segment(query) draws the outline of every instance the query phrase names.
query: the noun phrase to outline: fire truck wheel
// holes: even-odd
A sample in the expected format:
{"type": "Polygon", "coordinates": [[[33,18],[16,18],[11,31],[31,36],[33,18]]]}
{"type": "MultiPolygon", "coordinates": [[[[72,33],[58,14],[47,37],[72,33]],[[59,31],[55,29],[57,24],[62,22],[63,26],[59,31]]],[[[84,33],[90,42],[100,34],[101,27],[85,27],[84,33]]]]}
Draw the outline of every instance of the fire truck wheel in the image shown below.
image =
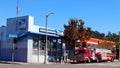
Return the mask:
{"type": "Polygon", "coordinates": [[[91,59],[89,57],[87,60],[88,63],[91,63],[91,59]]]}
{"type": "Polygon", "coordinates": [[[99,63],[101,61],[97,58],[96,57],[96,62],[99,63]]]}
{"type": "Polygon", "coordinates": [[[114,58],[113,58],[109,61],[114,62],[114,58]]]}

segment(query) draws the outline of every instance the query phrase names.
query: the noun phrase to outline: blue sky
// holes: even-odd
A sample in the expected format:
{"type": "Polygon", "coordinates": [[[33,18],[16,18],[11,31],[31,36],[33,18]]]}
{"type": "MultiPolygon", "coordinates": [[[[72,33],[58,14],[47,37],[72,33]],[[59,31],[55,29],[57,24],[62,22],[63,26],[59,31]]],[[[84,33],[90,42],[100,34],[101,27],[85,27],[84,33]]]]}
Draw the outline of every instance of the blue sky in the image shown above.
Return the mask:
{"type": "MultiPolygon", "coordinates": [[[[91,30],[96,30],[102,33],[103,33],[107,34],[108,32],[109,31],[113,33],[118,33],[120,30],[120,0],[19,0],[19,5],[20,11],[19,16],[23,16],[27,15],[34,16],[35,24],[35,25],[44,26],[45,26],[45,15],[51,13],[49,12],[53,12],[55,13],[54,15],[50,15],[48,19],[48,27],[57,29],[62,30],[64,30],[63,24],[68,24],[68,20],[72,18],[81,19],[85,21],[85,27],[90,27],[93,29],[91,30]]],[[[17,0],[0,0],[0,25],[6,25],[6,19],[8,18],[15,17],[16,15],[16,4],[17,0]]]]}

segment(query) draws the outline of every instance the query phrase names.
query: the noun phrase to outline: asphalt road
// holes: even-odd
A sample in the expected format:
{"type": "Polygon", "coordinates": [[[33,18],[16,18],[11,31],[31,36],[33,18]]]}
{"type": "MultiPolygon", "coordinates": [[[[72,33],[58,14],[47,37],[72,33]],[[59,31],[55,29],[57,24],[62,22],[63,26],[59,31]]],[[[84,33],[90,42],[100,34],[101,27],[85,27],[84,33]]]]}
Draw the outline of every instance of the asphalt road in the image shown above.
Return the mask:
{"type": "Polygon", "coordinates": [[[120,68],[120,62],[104,62],[100,63],[91,63],[83,64],[85,63],[75,64],[8,64],[0,63],[0,68],[120,68]]]}

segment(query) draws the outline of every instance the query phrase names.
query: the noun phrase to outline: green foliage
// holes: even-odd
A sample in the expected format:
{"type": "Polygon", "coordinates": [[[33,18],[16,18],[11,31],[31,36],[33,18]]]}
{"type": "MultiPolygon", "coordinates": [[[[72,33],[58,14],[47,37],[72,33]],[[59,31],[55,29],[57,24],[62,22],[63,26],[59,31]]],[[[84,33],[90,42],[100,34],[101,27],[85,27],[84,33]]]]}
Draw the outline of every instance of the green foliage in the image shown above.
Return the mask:
{"type": "Polygon", "coordinates": [[[116,48],[120,49],[119,48],[120,43],[118,42],[116,42],[116,48]]]}
{"type": "Polygon", "coordinates": [[[116,33],[111,34],[109,31],[107,35],[106,34],[106,39],[109,41],[119,42],[119,35],[115,34],[116,33]]]}
{"type": "Polygon", "coordinates": [[[103,33],[99,33],[101,32],[91,30],[91,36],[89,37],[100,39],[105,39],[105,34],[103,33]]]}
{"type": "Polygon", "coordinates": [[[65,43],[67,43],[69,45],[77,45],[75,43],[78,38],[77,34],[78,32],[77,31],[78,25],[78,21],[75,19],[70,19],[69,24],[70,25],[64,25],[65,30],[64,31],[64,35],[63,39],[65,43]]]}
{"type": "Polygon", "coordinates": [[[91,28],[87,28],[87,30],[84,26],[84,21],[75,19],[70,19],[70,22],[69,20],[68,25],[64,25],[65,31],[64,29],[64,34],[63,41],[68,45],[79,46],[81,45],[77,43],[80,43],[76,41],[79,40],[83,42],[86,40],[84,39],[89,39],[90,33],[91,28]]]}

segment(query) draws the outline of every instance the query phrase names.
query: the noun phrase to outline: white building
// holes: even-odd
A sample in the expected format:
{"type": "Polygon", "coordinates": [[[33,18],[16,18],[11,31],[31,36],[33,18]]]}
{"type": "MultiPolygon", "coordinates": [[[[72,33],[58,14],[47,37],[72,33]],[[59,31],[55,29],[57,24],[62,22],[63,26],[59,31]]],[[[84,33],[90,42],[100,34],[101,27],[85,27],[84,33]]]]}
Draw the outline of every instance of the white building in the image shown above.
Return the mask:
{"type": "MultiPolygon", "coordinates": [[[[25,16],[21,17],[9,18],[7,20],[7,26],[4,26],[0,27],[0,60],[4,61],[8,61],[25,62],[44,62],[44,57],[45,41],[45,36],[46,28],[44,27],[42,27],[34,25],[34,18],[31,16],[25,16]],[[17,39],[17,41],[13,40],[16,39],[17,39]],[[13,49],[14,48],[16,49],[13,49]]],[[[48,28],[48,53],[47,58],[48,56],[48,61],[57,60],[57,58],[59,58],[62,54],[62,42],[60,37],[63,32],[59,30],[53,29],[48,28]],[[50,59],[52,56],[52,60],[50,59]]]]}

